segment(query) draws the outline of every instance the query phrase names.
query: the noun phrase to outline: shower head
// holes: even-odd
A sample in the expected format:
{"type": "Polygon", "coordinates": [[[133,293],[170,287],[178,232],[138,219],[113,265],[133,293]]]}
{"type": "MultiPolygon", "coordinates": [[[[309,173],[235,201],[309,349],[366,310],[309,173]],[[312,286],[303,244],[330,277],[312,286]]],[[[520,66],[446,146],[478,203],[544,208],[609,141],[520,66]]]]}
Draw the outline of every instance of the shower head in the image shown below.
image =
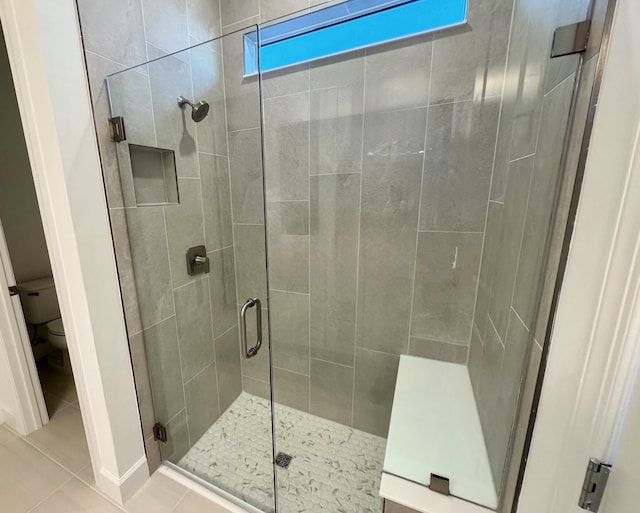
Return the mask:
{"type": "Polygon", "coordinates": [[[209,105],[206,101],[201,101],[194,103],[182,96],[179,96],[177,99],[179,108],[184,109],[187,104],[192,108],[192,112],[191,116],[194,122],[198,123],[204,119],[207,115],[209,111],[209,105]]]}

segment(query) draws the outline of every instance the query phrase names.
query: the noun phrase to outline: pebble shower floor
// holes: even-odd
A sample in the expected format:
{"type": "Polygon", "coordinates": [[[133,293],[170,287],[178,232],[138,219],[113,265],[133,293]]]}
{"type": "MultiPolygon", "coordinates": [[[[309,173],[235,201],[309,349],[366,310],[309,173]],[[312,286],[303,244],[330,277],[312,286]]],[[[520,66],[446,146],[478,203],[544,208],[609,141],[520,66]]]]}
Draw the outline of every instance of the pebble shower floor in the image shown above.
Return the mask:
{"type": "MultiPolygon", "coordinates": [[[[275,410],[276,449],[293,457],[288,469],[278,468],[278,513],[381,513],[383,504],[378,494],[383,463],[386,440],[276,403],[275,410]]],[[[180,461],[179,466],[225,490],[265,512],[273,512],[273,498],[270,403],[266,400],[243,392],[180,461]]]]}

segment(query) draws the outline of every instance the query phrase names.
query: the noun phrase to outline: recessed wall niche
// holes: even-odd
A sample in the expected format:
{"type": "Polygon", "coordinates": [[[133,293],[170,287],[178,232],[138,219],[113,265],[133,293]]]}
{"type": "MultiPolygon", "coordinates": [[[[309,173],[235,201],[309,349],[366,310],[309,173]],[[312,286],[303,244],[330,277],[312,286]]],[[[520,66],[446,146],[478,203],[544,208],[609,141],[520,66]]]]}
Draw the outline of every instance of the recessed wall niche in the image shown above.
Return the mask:
{"type": "Polygon", "coordinates": [[[143,206],[170,204],[179,204],[179,197],[177,181],[176,164],[174,151],[170,150],[133,144],[128,144],[129,149],[136,205],[143,206]]]}

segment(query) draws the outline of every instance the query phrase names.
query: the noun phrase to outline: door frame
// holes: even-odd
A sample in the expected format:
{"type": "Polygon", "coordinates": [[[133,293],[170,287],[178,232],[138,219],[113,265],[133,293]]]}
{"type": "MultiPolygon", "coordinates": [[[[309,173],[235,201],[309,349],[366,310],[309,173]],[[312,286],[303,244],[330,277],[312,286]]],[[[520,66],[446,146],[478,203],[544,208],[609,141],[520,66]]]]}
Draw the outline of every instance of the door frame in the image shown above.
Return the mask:
{"type": "Polygon", "coordinates": [[[526,513],[580,511],[577,504],[588,460],[591,456],[614,464],[618,441],[635,379],[640,368],[640,93],[640,36],[633,24],[640,16],[640,5],[634,0],[617,0],[610,39],[600,56],[603,67],[601,93],[594,108],[595,116],[575,223],[567,257],[567,264],[559,295],[550,340],[545,349],[546,363],[543,383],[539,384],[539,402],[517,512],[526,513]]]}
{"type": "Polygon", "coordinates": [[[49,418],[25,320],[19,295],[10,295],[9,288],[17,286],[1,219],[0,221],[0,296],[0,340],[3,346],[2,350],[13,371],[15,385],[13,392],[15,404],[21,404],[22,408],[16,408],[14,414],[8,414],[7,422],[11,428],[20,433],[25,434],[41,428],[48,422],[49,418]]]}

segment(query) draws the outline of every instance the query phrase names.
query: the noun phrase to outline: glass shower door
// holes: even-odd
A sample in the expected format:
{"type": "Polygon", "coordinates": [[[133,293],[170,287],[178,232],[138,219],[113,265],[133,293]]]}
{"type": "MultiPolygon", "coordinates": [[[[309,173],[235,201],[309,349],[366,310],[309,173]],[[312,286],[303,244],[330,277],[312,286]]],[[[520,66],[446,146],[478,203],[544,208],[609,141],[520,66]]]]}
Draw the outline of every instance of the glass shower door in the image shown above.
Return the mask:
{"type": "MultiPolygon", "coordinates": [[[[148,449],[152,450],[157,441],[162,460],[214,487],[219,492],[251,511],[275,511],[265,254],[259,76],[245,77],[243,65],[243,34],[256,28],[251,27],[170,55],[148,44],[149,63],[114,74],[108,78],[112,114],[121,136],[116,145],[133,276],[122,277],[123,294],[136,295],[138,326],[128,326],[131,337],[142,337],[155,418],[142,419],[148,449]]],[[[140,401],[149,400],[139,390],[140,401]]]]}

